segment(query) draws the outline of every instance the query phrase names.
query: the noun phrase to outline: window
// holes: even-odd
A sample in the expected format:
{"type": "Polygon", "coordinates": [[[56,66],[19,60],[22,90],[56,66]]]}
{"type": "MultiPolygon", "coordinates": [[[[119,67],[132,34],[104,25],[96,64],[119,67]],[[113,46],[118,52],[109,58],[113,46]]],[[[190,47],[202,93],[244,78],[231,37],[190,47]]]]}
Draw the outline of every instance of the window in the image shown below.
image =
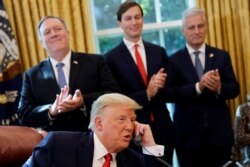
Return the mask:
{"type": "MultiPolygon", "coordinates": [[[[137,0],[136,2],[140,3],[143,9],[144,13],[144,24],[143,31],[142,35],[144,40],[160,45],[166,48],[168,54],[171,54],[175,51],[180,48],[184,45],[185,41],[180,30],[181,22],[181,17],[182,13],[185,9],[189,7],[194,6],[194,0],[180,0],[176,1],[170,0],[137,0]]],[[[112,48],[120,43],[123,37],[122,30],[118,26],[116,18],[116,13],[119,6],[125,0],[91,0],[95,29],[95,36],[97,51],[100,53],[104,54],[112,48]]]]}

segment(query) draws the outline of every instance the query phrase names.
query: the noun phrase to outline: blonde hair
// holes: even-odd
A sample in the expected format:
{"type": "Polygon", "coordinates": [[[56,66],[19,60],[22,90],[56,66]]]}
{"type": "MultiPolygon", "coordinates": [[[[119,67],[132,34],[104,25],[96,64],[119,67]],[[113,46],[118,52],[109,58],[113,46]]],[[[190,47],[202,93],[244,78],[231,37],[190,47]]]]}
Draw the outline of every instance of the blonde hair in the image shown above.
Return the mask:
{"type": "Polygon", "coordinates": [[[99,97],[92,105],[92,107],[90,115],[90,122],[88,127],[89,129],[94,130],[94,121],[95,117],[101,113],[105,107],[115,105],[120,105],[118,104],[125,105],[126,105],[128,109],[136,110],[141,109],[141,106],[133,100],[130,98],[124,95],[117,93],[108,93],[110,94],[105,94],[99,97]]]}

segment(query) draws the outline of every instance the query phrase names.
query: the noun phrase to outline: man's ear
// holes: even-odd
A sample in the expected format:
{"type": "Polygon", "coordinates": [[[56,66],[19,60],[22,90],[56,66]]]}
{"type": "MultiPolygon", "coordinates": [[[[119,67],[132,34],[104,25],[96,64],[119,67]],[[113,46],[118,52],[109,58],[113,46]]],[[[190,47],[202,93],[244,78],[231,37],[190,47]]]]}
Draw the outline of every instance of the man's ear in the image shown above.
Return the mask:
{"type": "Polygon", "coordinates": [[[95,117],[95,121],[94,119],[95,125],[95,129],[99,131],[102,131],[103,130],[103,126],[101,117],[95,117]]]}
{"type": "Polygon", "coordinates": [[[40,38],[39,39],[39,40],[41,44],[44,49],[46,48],[44,41],[40,38]]]}

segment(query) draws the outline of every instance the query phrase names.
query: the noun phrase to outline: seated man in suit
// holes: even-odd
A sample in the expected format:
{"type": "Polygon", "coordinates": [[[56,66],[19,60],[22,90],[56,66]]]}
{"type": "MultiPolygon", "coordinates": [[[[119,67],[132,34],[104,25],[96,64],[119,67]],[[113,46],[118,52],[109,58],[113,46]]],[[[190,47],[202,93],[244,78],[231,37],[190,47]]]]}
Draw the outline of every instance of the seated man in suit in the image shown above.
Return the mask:
{"type": "Polygon", "coordinates": [[[135,110],[142,108],[133,100],[123,95],[116,93],[101,95],[93,104],[92,107],[89,127],[93,132],[65,132],[60,131],[48,133],[45,139],[35,148],[31,157],[23,166],[35,167],[46,166],[74,167],[78,166],[85,167],[103,167],[101,166],[110,167],[140,167],[149,166],[156,167],[161,165],[157,164],[156,157],[164,155],[164,146],[160,145],[156,145],[149,125],[137,123],[136,118],[135,110]],[[134,135],[138,137],[139,133],[141,137],[140,143],[143,149],[144,156],[134,151],[128,147],[134,135]],[[107,162],[109,166],[105,166],[107,162]]]}

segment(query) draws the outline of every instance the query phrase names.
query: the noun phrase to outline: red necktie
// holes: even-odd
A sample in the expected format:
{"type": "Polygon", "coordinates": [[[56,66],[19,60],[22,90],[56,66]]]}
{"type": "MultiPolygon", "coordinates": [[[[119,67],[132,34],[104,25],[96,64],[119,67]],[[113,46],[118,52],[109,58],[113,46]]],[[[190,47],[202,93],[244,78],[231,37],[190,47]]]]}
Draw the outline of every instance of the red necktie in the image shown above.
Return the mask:
{"type": "MultiPolygon", "coordinates": [[[[136,44],[134,45],[135,49],[135,54],[137,65],[138,68],[142,78],[143,78],[144,83],[147,87],[148,84],[147,75],[142,61],[141,56],[138,50],[138,46],[140,45],[136,44]]],[[[153,121],[154,121],[154,116],[153,112],[150,112],[150,120],[153,121]]]]}
{"type": "Polygon", "coordinates": [[[147,75],[142,61],[141,56],[138,50],[138,46],[140,45],[136,44],[134,45],[135,49],[135,54],[137,65],[138,68],[140,73],[145,85],[147,86],[148,82],[147,79],[147,75]]]}
{"type": "Polygon", "coordinates": [[[112,160],[112,155],[109,153],[104,156],[105,160],[105,164],[104,162],[103,167],[110,167],[111,165],[110,164],[112,160]]]}

